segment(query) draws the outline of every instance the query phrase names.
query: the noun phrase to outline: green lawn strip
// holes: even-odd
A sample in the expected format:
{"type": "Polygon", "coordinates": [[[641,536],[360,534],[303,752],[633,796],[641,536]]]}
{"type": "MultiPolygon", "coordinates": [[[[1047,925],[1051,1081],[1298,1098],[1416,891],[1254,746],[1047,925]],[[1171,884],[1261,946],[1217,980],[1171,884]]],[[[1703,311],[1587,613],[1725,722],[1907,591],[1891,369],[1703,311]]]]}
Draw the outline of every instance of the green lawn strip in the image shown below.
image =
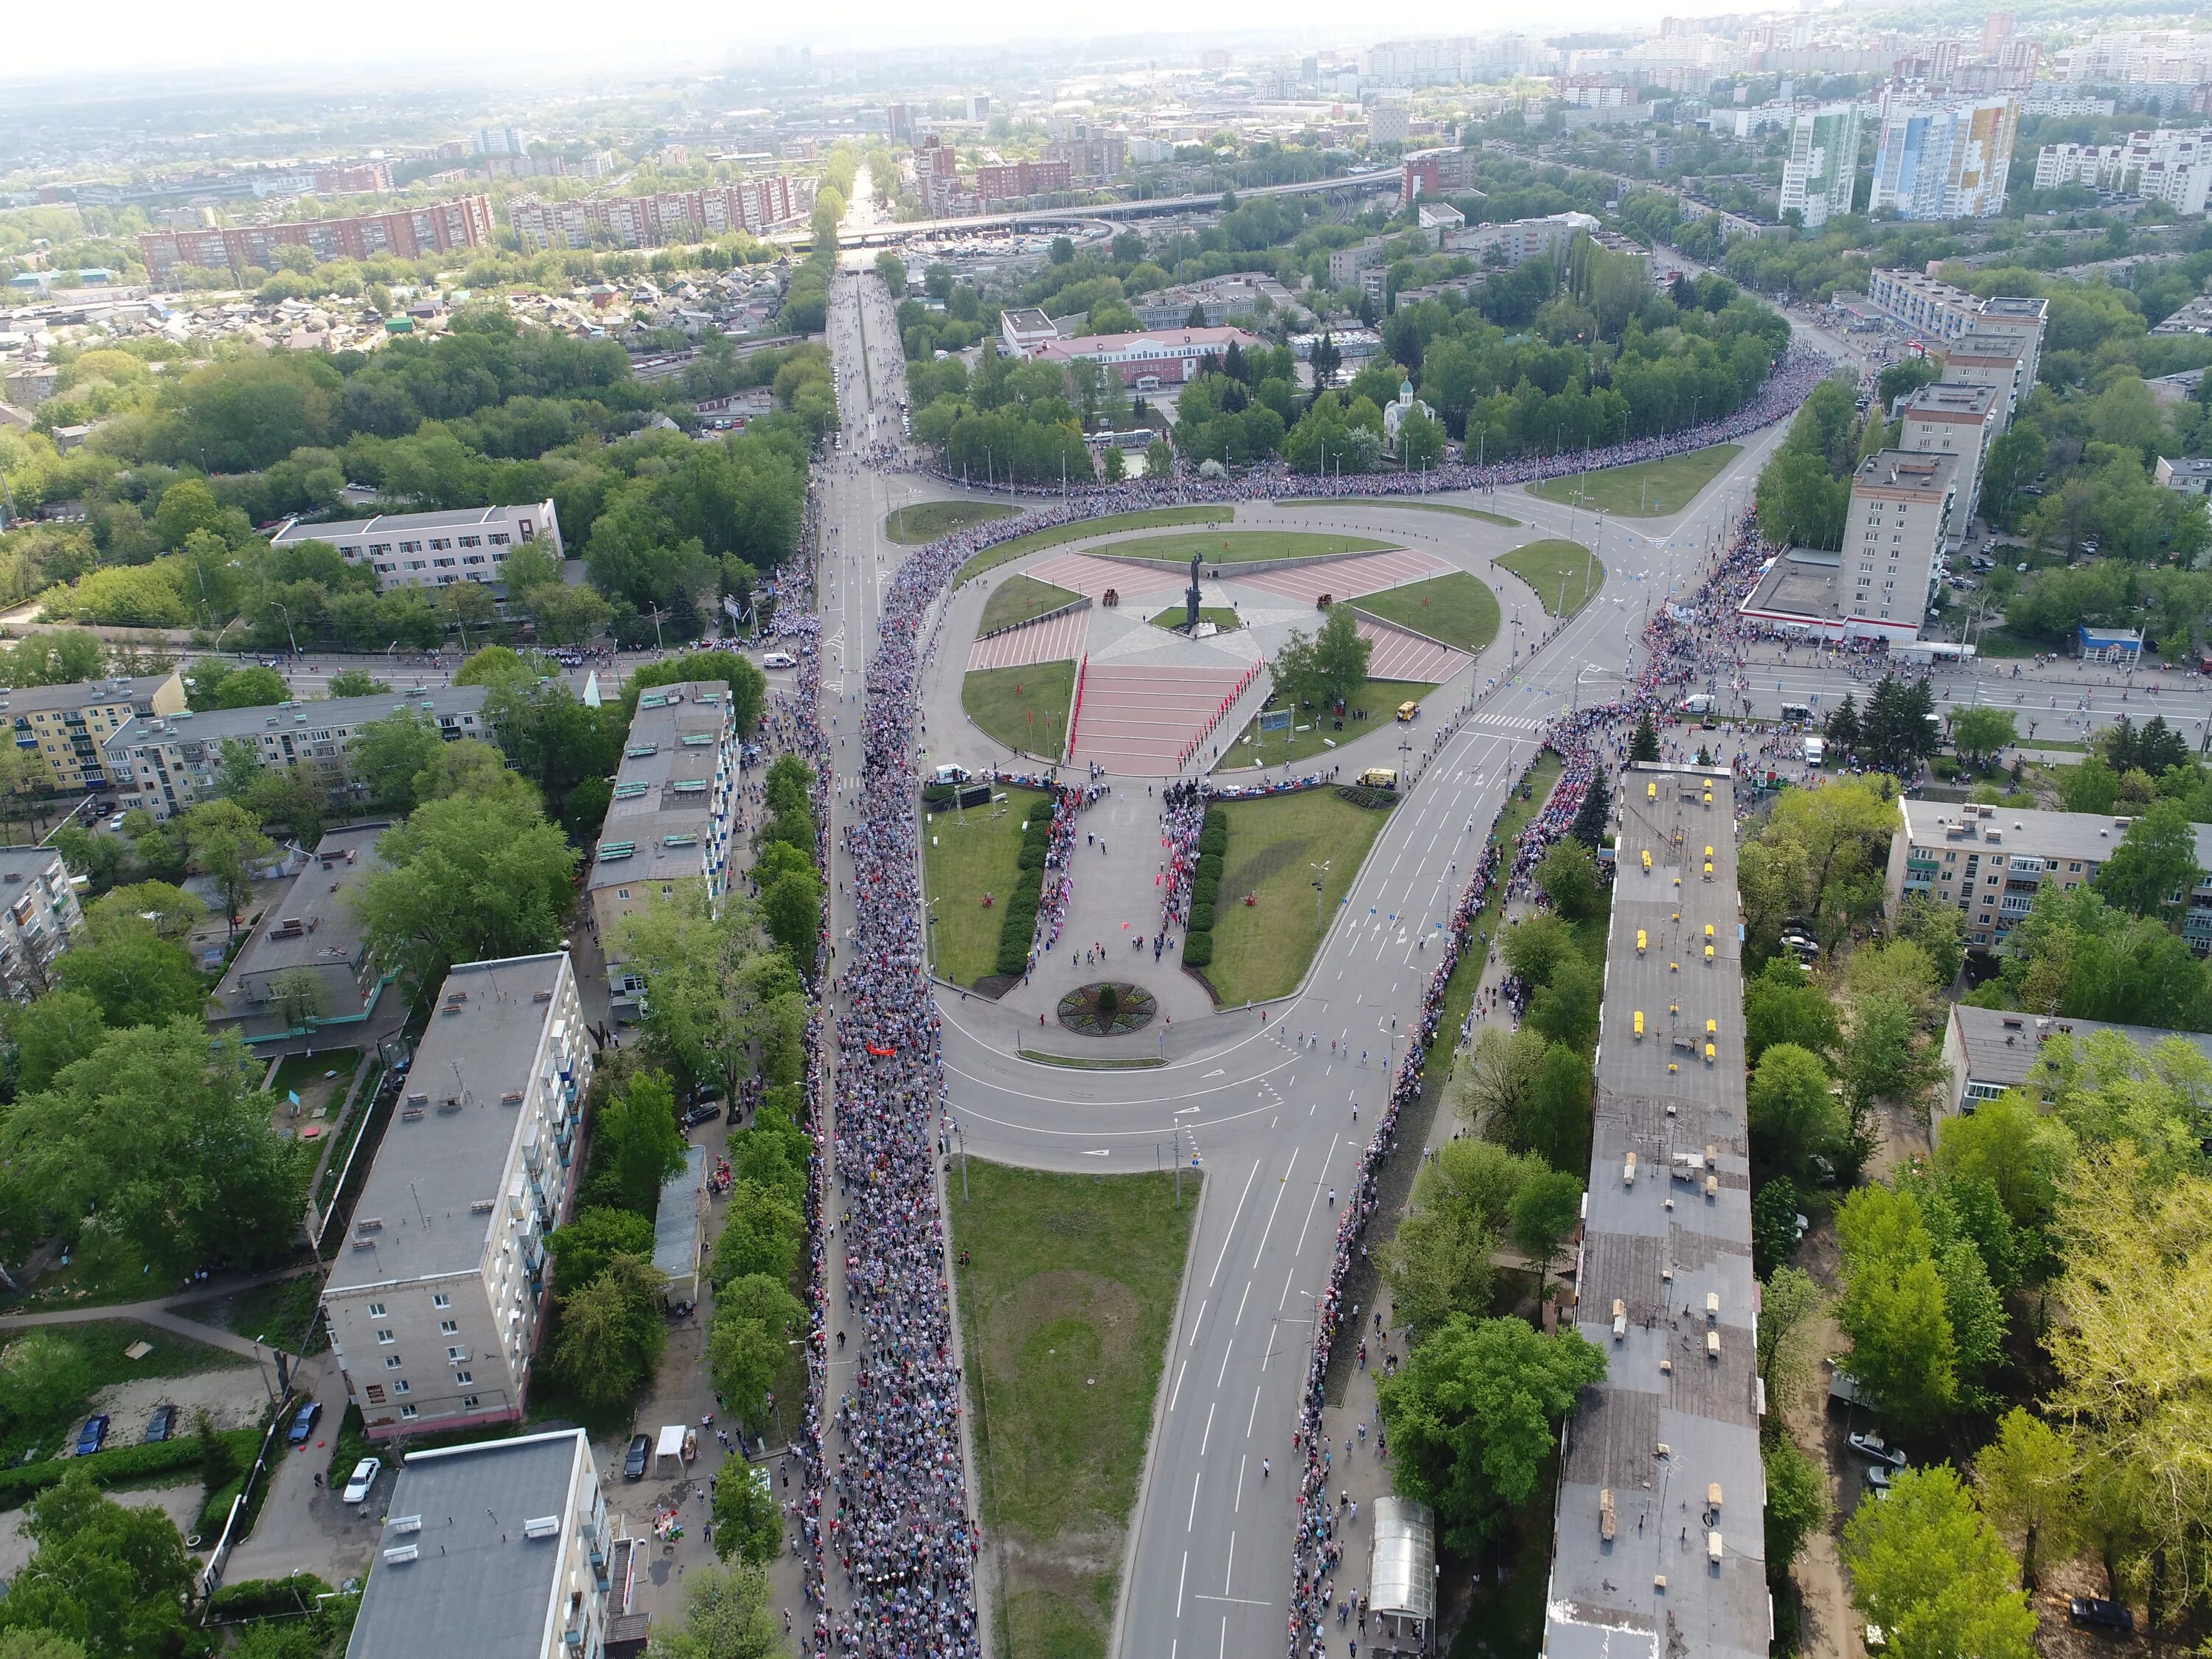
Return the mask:
{"type": "Polygon", "coordinates": [[[978,635],[1022,623],[1076,602],[1082,597],[1075,592],[1018,574],[1006,578],[990,595],[977,628],[978,635]]]}
{"type": "Polygon", "coordinates": [[[1005,804],[928,813],[923,828],[925,873],[930,915],[933,915],[937,972],[957,983],[968,987],[994,972],[1006,902],[1015,884],[1024,819],[1032,803],[1043,798],[1043,792],[1008,787],[1005,804]],[[986,893],[994,900],[988,908],[981,902],[986,893]]]}
{"type": "Polygon", "coordinates": [[[922,545],[973,526],[1012,516],[1018,509],[1005,503],[955,501],[917,503],[892,511],[884,524],[886,538],[901,545],[922,545]]]}
{"type": "Polygon", "coordinates": [[[1149,1056],[1120,1057],[1079,1057],[1059,1055],[1022,1048],[1019,1057],[1026,1060],[1073,1069],[1115,1070],[1154,1068],[1164,1063],[1160,1058],[1149,1056]]]}
{"type": "Polygon", "coordinates": [[[1426,683],[1369,679],[1346,701],[1349,708],[1367,710],[1365,720],[1346,715],[1339,732],[1336,716],[1298,709],[1290,728],[1260,733],[1256,714],[1223,757],[1219,771],[1278,766],[1322,755],[1392,721],[1399,704],[1408,700],[1419,702],[1436,688],[1426,683]]]}
{"type": "Polygon", "coordinates": [[[2051,648],[2048,643],[2011,634],[2002,629],[1987,629],[1976,637],[1977,655],[1988,658],[2020,659],[2028,658],[2051,648]]]}
{"type": "MultiPolygon", "coordinates": [[[[1200,621],[1213,623],[1219,632],[1234,632],[1243,628],[1243,620],[1236,610],[1225,607],[1200,606],[1200,621]]],[[[1186,620],[1187,607],[1179,604],[1164,610],[1149,619],[1151,625],[1163,629],[1180,628],[1186,620]]]]}
{"type": "Polygon", "coordinates": [[[1495,560],[1496,565],[1521,577],[1537,594],[1544,608],[1550,615],[1571,617],[1601,589],[1606,568],[1583,544],[1563,538],[1548,538],[1528,544],[1495,560]]]}
{"type": "Polygon", "coordinates": [[[1234,513],[1231,507],[1186,507],[1127,512],[1048,528],[1012,538],[980,551],[965,562],[952,580],[955,586],[1002,563],[1035,551],[1085,538],[1152,527],[1231,522],[1234,513]]]}
{"type": "Polygon", "coordinates": [[[963,679],[962,706],[970,720],[989,737],[1003,745],[1056,763],[1064,747],[1076,668],[1073,659],[971,672],[963,679]]]}
{"type": "MultiPolygon", "coordinates": [[[[1401,1109],[1394,1151],[1377,1173],[1382,1214],[1396,1217],[1407,1202],[1454,1061],[1454,1046],[1486,965],[1486,950],[1471,943],[1447,983],[1436,1042],[1430,1048],[1420,1097],[1401,1109]]],[[[1547,750],[1542,753],[1524,783],[1531,798],[1524,801],[1516,788],[1495,821],[1495,835],[1508,847],[1544,806],[1563,769],[1559,756],[1547,750]]],[[[1379,1278],[1369,1257],[1352,1261],[1343,1294],[1345,1304],[1374,1307],[1380,1295],[1379,1278]]],[[[1356,1343],[1339,1343],[1333,1350],[1325,1387],[1331,1402],[1340,1405],[1356,1363],[1356,1343]]],[[[1470,924],[1470,939],[1495,935],[1500,924],[1501,905],[1496,893],[1470,924]]]]}
{"type": "Polygon", "coordinates": [[[1228,850],[1214,912],[1213,956],[1206,973],[1225,1006],[1285,995],[1299,984],[1322,936],[1314,896],[1315,865],[1328,864],[1320,915],[1326,919],[1340,906],[1389,813],[1347,803],[1328,788],[1253,801],[1222,803],[1229,824],[1228,850]],[[1243,902],[1247,895],[1257,896],[1255,905],[1243,902]]]}
{"type": "Polygon", "coordinates": [[[354,1109],[343,1123],[337,1139],[327,1152],[317,1184],[315,1202],[319,1211],[327,1209],[355,1146],[372,1113],[386,1069],[381,1061],[373,1063],[355,1098],[354,1109]]]}
{"type": "Polygon", "coordinates": [[[1501,623],[1500,606],[1488,585],[1467,572],[1457,572],[1351,600],[1357,608],[1472,654],[1479,654],[1497,636],[1501,623]]]}
{"type": "Polygon", "coordinates": [[[1209,568],[1218,565],[1393,550],[1390,544],[1367,538],[1331,533],[1269,530],[1264,531],[1195,532],[1116,542],[1089,550],[1100,555],[1186,564],[1194,554],[1209,568]]]}
{"type": "Polygon", "coordinates": [[[1722,443],[1680,455],[1589,472],[1547,479],[1527,486],[1530,492],[1548,500],[1627,517],[1662,517],[1681,511],[1741,451],[1739,444],[1722,443]]]}
{"type": "Polygon", "coordinates": [[[1185,1178],[1180,1209],[1171,1173],[1105,1176],[1039,1172],[968,1160],[965,1198],[957,1172],[948,1192],[953,1246],[969,1262],[957,1269],[969,1406],[981,1480],[983,1535],[1001,1541],[999,1650],[1016,1659],[1092,1659],[1103,1655],[1113,1608],[1112,1587],[1139,1480],[1199,1191],[1195,1180],[1185,1178]]]}
{"type": "MultiPolygon", "coordinates": [[[[1391,510],[1415,510],[1457,515],[1508,527],[1518,527],[1522,521],[1501,514],[1447,503],[1391,499],[1388,501],[1362,501],[1358,504],[1373,507],[1386,507],[1391,510]]],[[[1292,498],[1276,501],[1277,506],[1340,507],[1348,504],[1345,498],[1292,498]]]]}

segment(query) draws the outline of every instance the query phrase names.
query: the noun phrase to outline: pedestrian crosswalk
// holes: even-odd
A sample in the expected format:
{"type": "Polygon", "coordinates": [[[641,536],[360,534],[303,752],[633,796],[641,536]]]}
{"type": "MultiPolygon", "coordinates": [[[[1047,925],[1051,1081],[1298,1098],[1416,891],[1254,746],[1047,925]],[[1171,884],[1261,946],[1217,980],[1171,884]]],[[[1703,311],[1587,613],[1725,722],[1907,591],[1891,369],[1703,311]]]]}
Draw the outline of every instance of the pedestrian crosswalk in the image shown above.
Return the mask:
{"type": "Polygon", "coordinates": [[[1468,725],[1490,730],[1507,732],[1530,732],[1540,730],[1548,723],[1546,717],[1495,714],[1480,712],[1470,717],[1468,725]]]}

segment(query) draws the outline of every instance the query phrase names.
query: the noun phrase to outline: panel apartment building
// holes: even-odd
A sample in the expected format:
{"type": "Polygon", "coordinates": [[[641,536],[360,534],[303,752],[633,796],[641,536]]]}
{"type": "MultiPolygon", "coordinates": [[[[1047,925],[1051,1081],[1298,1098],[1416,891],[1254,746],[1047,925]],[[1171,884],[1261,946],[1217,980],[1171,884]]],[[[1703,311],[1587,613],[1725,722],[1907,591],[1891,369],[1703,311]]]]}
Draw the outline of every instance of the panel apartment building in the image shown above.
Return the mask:
{"type": "Polygon", "coordinates": [[[728,686],[714,682],[687,682],[641,691],[585,888],[599,937],[611,951],[607,974],[611,1000],[617,1009],[635,1005],[643,983],[611,956],[613,930],[623,917],[694,884],[702,889],[710,908],[718,908],[728,884],[732,802],[740,747],[728,686]]]}
{"type": "Polygon", "coordinates": [[[2019,119],[2017,100],[2009,96],[1939,102],[1893,101],[1883,111],[1869,201],[1870,211],[1892,207],[1905,220],[1929,221],[1996,217],[2004,210],[2008,169],[2019,119]]]}
{"type": "Polygon", "coordinates": [[[487,691],[481,686],[447,686],[409,693],[289,702],[276,706],[176,714],[129,721],[107,739],[103,752],[120,808],[144,807],[160,822],[173,817],[212,792],[228,739],[246,744],[265,766],[303,765],[317,771],[331,793],[349,787],[348,759],[351,741],[360,727],[406,712],[418,713],[435,724],[445,740],[491,736],[481,713],[487,691]]]}
{"type": "Polygon", "coordinates": [[[2102,145],[2069,143],[2042,146],[2038,156],[2034,188],[2044,191],[2074,183],[2112,194],[2137,195],[2169,204],[2185,218],[2204,213],[2212,187],[2212,128],[2142,130],[2130,133],[2125,142],[2102,145]]]}
{"type": "Polygon", "coordinates": [[[566,1218],[578,1171],[574,1153],[579,1119],[594,1064],[572,964],[566,951],[458,965],[448,975],[323,1292],[323,1308],[349,1401],[360,1408],[370,1439],[520,1419],[549,1291],[545,1236],[566,1218]]]}
{"type": "Polygon", "coordinates": [[[467,507],[321,523],[287,522],[270,540],[273,547],[312,541],[332,544],[349,564],[373,570],[380,590],[398,586],[439,587],[465,580],[491,584],[500,583],[507,552],[515,544],[544,539],[554,560],[566,557],[554,502],[550,499],[538,502],[485,507],[467,507]]]}
{"type": "Polygon", "coordinates": [[[509,204],[509,222],[526,252],[610,246],[633,248],[705,242],[738,230],[758,234],[804,214],[811,199],[787,176],[769,175],[722,185],[635,197],[584,198],[552,203],[526,197],[509,204]]]}
{"type": "Polygon", "coordinates": [[[46,846],[0,847],[0,992],[15,1002],[27,1002],[51,989],[52,962],[67,948],[83,921],[76,879],[70,875],[58,853],[46,846]]]}
{"type": "Polygon", "coordinates": [[[346,1659],[419,1659],[432,1654],[466,1654],[473,1659],[601,1659],[610,1638],[610,1590],[631,1544],[623,1515],[610,1512],[586,1430],[571,1429],[410,1453],[399,1468],[346,1652],[346,1659]]]}
{"type": "Polygon", "coordinates": [[[319,261],[343,258],[361,259],[387,252],[406,258],[494,246],[495,241],[489,197],[476,194],[446,202],[376,215],[241,227],[167,230],[140,234],[137,240],[152,279],[159,283],[182,265],[213,269],[274,268],[277,250],[297,246],[311,249],[319,261]]]}
{"type": "Polygon", "coordinates": [[[355,901],[368,878],[384,867],[376,852],[377,839],[393,826],[388,822],[369,822],[325,834],[281,902],[269,908],[258,928],[234,959],[210,1003],[208,1018],[211,1030],[235,1032],[250,1044],[275,1042],[335,1026],[365,1024],[394,975],[372,960],[355,901]]]}
{"type": "Polygon", "coordinates": [[[1839,103],[1797,112],[1793,118],[1790,148],[1784,162],[1778,207],[1785,214],[1794,208],[1802,214],[1803,227],[1809,231],[1823,228],[1830,217],[1847,216],[1851,210],[1860,145],[1860,114],[1856,104],[1839,103]]]}
{"type": "Polygon", "coordinates": [[[1944,543],[1946,551],[1955,551],[1963,543],[1967,525],[1978,508],[1979,489],[1990,446],[2001,430],[2001,402],[1996,389],[1986,386],[1941,381],[1918,389],[1902,401],[1900,449],[1909,452],[1955,455],[1959,460],[1956,505],[1947,526],[1944,543]]]}
{"type": "Polygon", "coordinates": [[[128,720],[180,713],[187,707],[187,696],[179,671],[163,675],[112,678],[60,685],[22,687],[0,694],[0,711],[12,721],[16,747],[27,756],[36,757],[45,769],[44,782],[60,793],[108,787],[110,778],[104,745],[128,720]]]}
{"type": "Polygon", "coordinates": [[[1861,462],[1852,478],[1846,526],[1839,551],[1790,547],[1777,556],[1741,608],[1745,617],[1823,638],[1879,638],[1899,644],[1917,637],[1940,569],[1942,552],[1957,516],[1959,455],[1885,449],[1861,462]]]}
{"type": "MultiPolygon", "coordinates": [[[[2001,945],[2047,883],[2069,890],[2092,879],[2133,822],[2130,817],[1905,799],[1901,802],[1902,823],[1893,836],[1887,874],[1887,913],[1894,919],[1905,897],[1919,892],[1960,908],[1965,916],[1968,945],[1988,951],[2001,945]]],[[[2197,955],[2212,954],[2212,874],[2185,896],[2182,936],[2197,955]]],[[[2199,866],[2212,871],[2212,825],[2194,825],[2199,866]]]]}

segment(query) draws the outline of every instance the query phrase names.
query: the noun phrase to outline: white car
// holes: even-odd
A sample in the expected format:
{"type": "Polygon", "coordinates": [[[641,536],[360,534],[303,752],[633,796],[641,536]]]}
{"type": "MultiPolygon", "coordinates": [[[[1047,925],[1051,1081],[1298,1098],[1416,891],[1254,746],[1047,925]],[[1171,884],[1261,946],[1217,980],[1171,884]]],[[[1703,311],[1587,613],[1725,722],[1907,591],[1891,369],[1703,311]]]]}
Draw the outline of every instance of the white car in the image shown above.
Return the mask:
{"type": "Polygon", "coordinates": [[[343,1492],[342,1501],[349,1504],[365,1502],[381,1469],[380,1459],[372,1457],[361,1460],[355,1468],[343,1492]]]}

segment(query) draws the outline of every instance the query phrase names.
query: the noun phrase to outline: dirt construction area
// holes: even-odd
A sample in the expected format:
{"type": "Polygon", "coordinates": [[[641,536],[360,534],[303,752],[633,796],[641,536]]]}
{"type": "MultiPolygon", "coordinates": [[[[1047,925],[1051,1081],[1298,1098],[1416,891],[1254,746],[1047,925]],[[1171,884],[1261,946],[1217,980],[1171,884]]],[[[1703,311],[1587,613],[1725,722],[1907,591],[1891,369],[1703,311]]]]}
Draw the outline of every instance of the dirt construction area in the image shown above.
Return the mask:
{"type": "Polygon", "coordinates": [[[107,1438],[108,1446],[132,1445],[141,1442],[154,1411],[163,1403],[177,1406],[179,1417],[173,1434],[180,1437],[196,1432],[198,1413],[206,1412],[217,1430],[258,1428],[270,1402],[265,1379],[252,1369],[231,1368],[177,1377],[153,1378],[112,1385],[97,1393],[92,1411],[107,1413],[112,1419],[107,1438]]]}

